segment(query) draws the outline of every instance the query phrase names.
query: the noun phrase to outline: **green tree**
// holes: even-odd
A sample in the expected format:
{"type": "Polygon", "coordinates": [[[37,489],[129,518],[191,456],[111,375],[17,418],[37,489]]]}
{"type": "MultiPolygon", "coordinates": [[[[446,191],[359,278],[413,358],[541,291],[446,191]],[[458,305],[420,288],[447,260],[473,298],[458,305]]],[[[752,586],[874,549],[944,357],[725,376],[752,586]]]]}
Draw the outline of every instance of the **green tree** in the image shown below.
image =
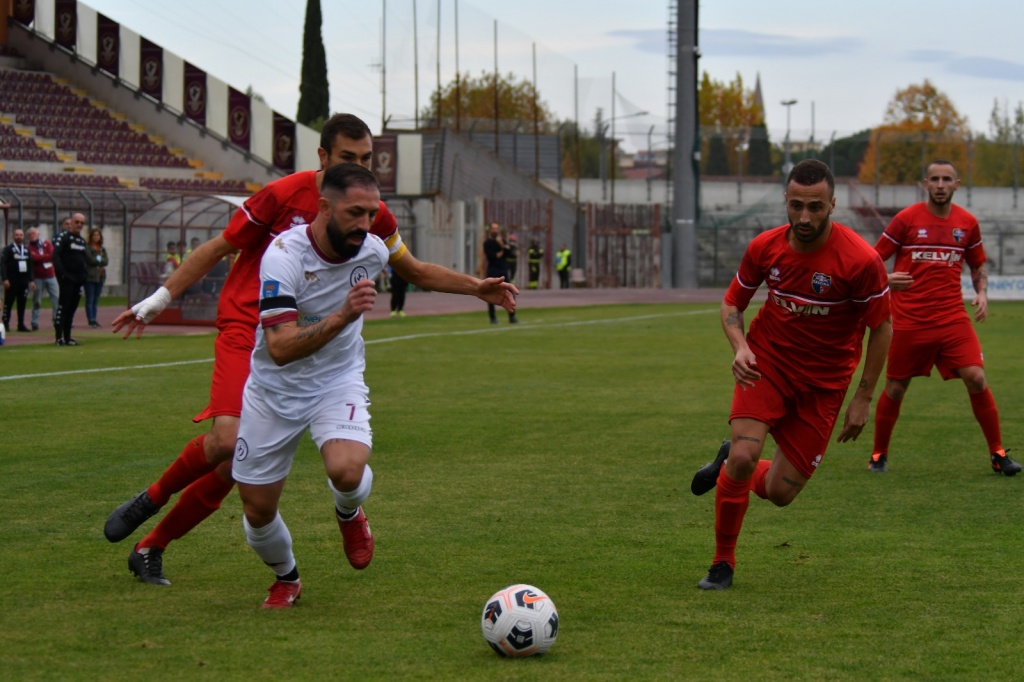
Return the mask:
{"type": "MultiPolygon", "coordinates": [[[[459,128],[467,128],[474,119],[478,121],[477,130],[488,129],[489,122],[495,120],[495,73],[481,72],[480,77],[474,78],[467,74],[461,75],[443,87],[440,93],[440,103],[437,90],[432,93],[430,104],[420,112],[420,120],[440,123],[445,126],[456,128],[456,116],[460,117],[459,128]]],[[[512,128],[507,122],[519,122],[523,132],[533,132],[534,106],[536,101],[538,132],[548,134],[553,133],[557,128],[557,120],[535,90],[532,83],[524,79],[517,81],[513,73],[497,77],[497,116],[500,126],[512,128]]]]}
{"type": "Polygon", "coordinates": [[[1011,116],[1008,106],[1001,108],[997,100],[990,115],[988,135],[982,135],[974,141],[972,183],[984,186],[1019,186],[1022,172],[1021,146],[1024,139],[1024,105],[1018,103],[1011,116]]]}
{"type": "Polygon", "coordinates": [[[300,95],[297,116],[298,122],[317,129],[322,128],[323,124],[329,116],[329,88],[326,59],[321,30],[322,18],[320,0],[307,0],[303,41],[303,54],[301,70],[300,95]]]}
{"type": "Polygon", "coordinates": [[[871,137],[871,129],[866,129],[851,136],[837,139],[825,146],[816,157],[829,164],[835,177],[857,177],[871,137]]]}

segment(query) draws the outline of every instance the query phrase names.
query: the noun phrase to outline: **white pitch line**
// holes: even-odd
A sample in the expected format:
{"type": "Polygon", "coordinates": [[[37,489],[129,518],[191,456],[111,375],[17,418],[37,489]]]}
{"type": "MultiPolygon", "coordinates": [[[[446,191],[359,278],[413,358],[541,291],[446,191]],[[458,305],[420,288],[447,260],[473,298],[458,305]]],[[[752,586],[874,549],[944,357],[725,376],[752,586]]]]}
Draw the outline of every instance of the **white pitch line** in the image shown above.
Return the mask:
{"type": "MultiPolygon", "coordinates": [[[[718,308],[702,310],[637,316],[629,317],[586,320],[548,324],[507,326],[461,331],[436,332],[401,336],[365,341],[365,345],[374,345],[393,342],[437,337],[481,334],[535,329],[578,326],[611,323],[628,322],[649,319],[695,315],[716,312],[718,308]]],[[[95,373],[161,368],[213,362],[213,357],[205,359],[116,367],[72,370],[31,374],[0,376],[0,382],[16,380],[95,373]]]]}

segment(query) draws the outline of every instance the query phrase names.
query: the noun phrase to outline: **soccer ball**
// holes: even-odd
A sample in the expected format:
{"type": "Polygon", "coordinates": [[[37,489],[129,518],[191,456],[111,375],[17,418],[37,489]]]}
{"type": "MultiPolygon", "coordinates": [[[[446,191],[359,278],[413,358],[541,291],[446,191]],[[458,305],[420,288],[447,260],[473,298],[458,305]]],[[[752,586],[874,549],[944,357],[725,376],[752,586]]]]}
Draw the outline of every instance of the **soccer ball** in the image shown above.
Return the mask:
{"type": "Polygon", "coordinates": [[[534,586],[523,584],[515,584],[497,592],[488,599],[484,607],[481,620],[482,632],[485,639],[495,652],[504,657],[519,657],[542,654],[552,646],[557,636],[559,625],[559,615],[550,597],[534,586]]]}

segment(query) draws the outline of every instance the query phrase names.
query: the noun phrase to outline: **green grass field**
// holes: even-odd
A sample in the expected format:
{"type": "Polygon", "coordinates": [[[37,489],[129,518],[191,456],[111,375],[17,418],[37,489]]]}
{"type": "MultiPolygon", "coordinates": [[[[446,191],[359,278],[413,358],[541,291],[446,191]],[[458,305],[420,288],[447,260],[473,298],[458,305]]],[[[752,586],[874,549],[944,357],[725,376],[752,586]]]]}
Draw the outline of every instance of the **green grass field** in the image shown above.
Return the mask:
{"type": "MultiPolygon", "coordinates": [[[[13,680],[266,679],[299,680],[896,680],[1019,680],[1024,479],[995,476],[961,383],[921,378],[911,386],[893,442],[888,475],[868,474],[871,428],[854,444],[833,444],[816,478],[790,507],[780,510],[754,497],[740,540],[734,588],[717,594],[695,589],[713,553],[713,494],[696,499],[688,491],[693,471],[711,458],[728,429],[732,360],[713,305],[602,307],[531,311],[522,324],[481,328],[480,314],[369,322],[365,331],[373,415],[375,488],[365,507],[378,542],[374,562],[366,571],[354,572],[345,561],[319,456],[305,439],[281,502],[305,584],[303,598],[291,612],[265,612],[258,607],[273,576],[245,544],[237,495],[195,532],[170,546],[164,560],[171,588],[142,585],[126,571],[131,541],[111,546],[101,530],[111,509],[154,479],[190,439],[205,429],[189,419],[206,404],[213,336],[96,340],[75,349],[25,346],[0,348],[0,391],[5,396],[0,472],[5,513],[0,528],[0,678],[13,680]],[[527,660],[501,660],[484,644],[478,620],[485,601],[495,590],[518,581],[535,584],[551,595],[561,615],[560,638],[547,656],[527,660]],[[14,375],[121,369],[12,379],[14,375]]],[[[1008,446],[1021,444],[1020,407],[1024,400],[1023,303],[994,303],[990,320],[979,328],[1008,446]]]]}

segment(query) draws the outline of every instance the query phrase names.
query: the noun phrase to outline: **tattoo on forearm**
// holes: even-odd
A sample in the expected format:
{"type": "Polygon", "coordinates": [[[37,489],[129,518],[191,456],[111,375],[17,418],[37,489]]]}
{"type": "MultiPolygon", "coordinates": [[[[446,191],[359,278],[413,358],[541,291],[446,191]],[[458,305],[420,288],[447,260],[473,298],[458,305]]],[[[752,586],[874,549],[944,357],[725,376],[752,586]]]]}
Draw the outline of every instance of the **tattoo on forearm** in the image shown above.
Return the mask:
{"type": "Polygon", "coordinates": [[[725,323],[728,326],[739,328],[739,329],[743,329],[743,314],[739,312],[734,312],[729,314],[726,318],[725,323]]]}
{"type": "Polygon", "coordinates": [[[322,321],[312,326],[302,328],[295,336],[295,340],[303,341],[320,335],[323,331],[326,325],[326,321],[322,321]]]}
{"type": "Polygon", "coordinates": [[[972,281],[974,288],[977,293],[987,293],[988,276],[987,275],[986,267],[983,263],[982,265],[972,270],[972,281]]]}
{"type": "Polygon", "coordinates": [[[754,437],[742,436],[737,436],[736,440],[741,441],[747,441],[755,443],[761,443],[760,439],[754,437]]]}
{"type": "Polygon", "coordinates": [[[858,387],[861,388],[867,388],[868,386],[867,382],[863,379],[862,378],[859,382],[858,387]]]}

